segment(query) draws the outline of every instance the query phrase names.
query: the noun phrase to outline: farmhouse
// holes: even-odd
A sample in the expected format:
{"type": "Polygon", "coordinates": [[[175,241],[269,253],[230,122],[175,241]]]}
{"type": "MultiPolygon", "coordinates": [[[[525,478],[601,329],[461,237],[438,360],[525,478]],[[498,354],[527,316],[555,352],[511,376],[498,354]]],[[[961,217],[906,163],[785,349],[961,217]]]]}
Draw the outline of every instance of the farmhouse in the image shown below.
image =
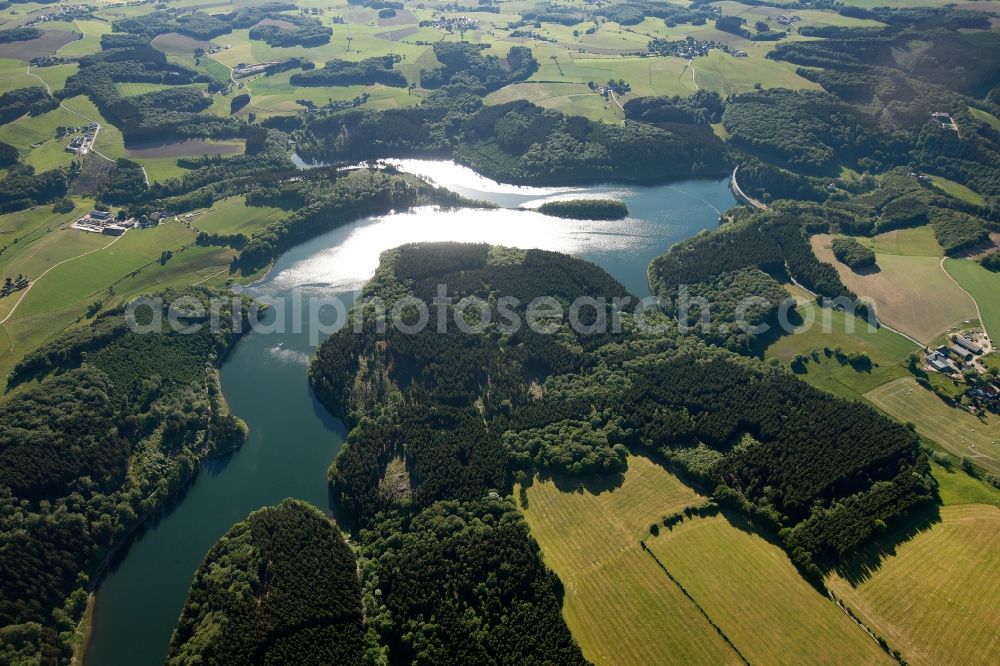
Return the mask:
{"type": "Polygon", "coordinates": [[[135,226],[135,220],[131,218],[123,221],[116,221],[110,212],[106,211],[92,210],[86,215],[78,219],[72,226],[73,228],[94,233],[101,233],[106,235],[117,236],[124,234],[126,230],[135,226]]]}
{"type": "Polygon", "coordinates": [[[958,368],[950,358],[946,354],[939,351],[932,351],[927,357],[927,362],[932,369],[942,374],[951,375],[959,372],[958,368]]]}
{"type": "Polygon", "coordinates": [[[953,338],[956,345],[976,355],[980,355],[984,352],[981,347],[964,336],[958,335],[953,338]]]}
{"type": "Polygon", "coordinates": [[[975,356],[971,352],[954,344],[953,346],[948,347],[948,353],[964,362],[971,362],[975,356]]]}
{"type": "Polygon", "coordinates": [[[958,127],[950,114],[942,112],[935,112],[930,115],[933,119],[940,123],[942,128],[958,131],[958,127]]]}

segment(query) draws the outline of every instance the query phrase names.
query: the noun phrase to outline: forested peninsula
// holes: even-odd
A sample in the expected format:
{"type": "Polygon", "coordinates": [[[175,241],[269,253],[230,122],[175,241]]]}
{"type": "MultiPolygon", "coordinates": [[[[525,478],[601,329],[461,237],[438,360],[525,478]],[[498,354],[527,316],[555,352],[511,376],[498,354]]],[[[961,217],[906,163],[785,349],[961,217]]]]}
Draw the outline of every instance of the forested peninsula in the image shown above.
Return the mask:
{"type": "MultiPolygon", "coordinates": [[[[27,356],[14,370],[7,386],[14,389],[31,380],[35,382],[0,406],[0,529],[4,545],[0,559],[5,575],[0,583],[0,621],[4,625],[3,656],[12,660],[38,658],[51,663],[69,662],[77,622],[112,553],[139,527],[194,478],[205,459],[230,453],[241,446],[247,433],[244,424],[229,412],[222,395],[217,369],[247,328],[247,301],[229,298],[218,330],[208,330],[210,298],[222,295],[207,289],[193,288],[161,294],[167,304],[185,297],[192,308],[183,314],[188,325],[202,324],[201,332],[184,335],[172,331],[138,334],[128,327],[124,307],[99,313],[92,325],[77,328],[27,356]]],[[[167,316],[167,305],[144,308],[136,315],[147,322],[167,316]]]]}

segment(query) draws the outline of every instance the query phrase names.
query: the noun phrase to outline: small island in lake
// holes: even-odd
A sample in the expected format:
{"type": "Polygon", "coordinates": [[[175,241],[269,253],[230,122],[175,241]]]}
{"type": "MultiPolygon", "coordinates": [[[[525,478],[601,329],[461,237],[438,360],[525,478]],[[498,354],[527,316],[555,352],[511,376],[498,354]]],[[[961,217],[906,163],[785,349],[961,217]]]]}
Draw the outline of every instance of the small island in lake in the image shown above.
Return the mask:
{"type": "Polygon", "coordinates": [[[538,209],[541,213],[552,216],[564,218],[599,220],[611,220],[622,219],[628,216],[629,212],[625,202],[609,199],[578,199],[574,200],[553,201],[542,204],[538,209]]]}

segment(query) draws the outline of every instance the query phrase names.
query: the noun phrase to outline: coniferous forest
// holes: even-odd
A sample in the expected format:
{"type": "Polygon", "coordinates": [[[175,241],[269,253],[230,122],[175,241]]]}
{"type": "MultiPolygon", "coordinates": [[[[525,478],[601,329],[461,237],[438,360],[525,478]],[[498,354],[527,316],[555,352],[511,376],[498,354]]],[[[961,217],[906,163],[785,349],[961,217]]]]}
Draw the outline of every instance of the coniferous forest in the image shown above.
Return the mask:
{"type": "MultiPolygon", "coordinates": [[[[866,359],[842,395],[819,351],[763,361],[768,340],[753,331],[796,309],[793,295],[876,325],[876,349],[888,332],[854,292],[890,264],[925,263],[964,291],[974,309],[951,318],[988,335],[1000,228],[1000,33],[989,3],[864,8],[829,0],[725,3],[640,0],[621,3],[405,3],[392,0],[351,0],[334,8],[287,2],[24,6],[0,0],[5,84],[0,99],[0,261],[12,267],[1,303],[9,372],[0,410],[0,664],[78,664],[97,586],[143,528],[169,513],[209,458],[224,458],[245,445],[249,431],[224,400],[219,370],[249,327],[251,301],[227,289],[265,279],[282,254],[335,228],[420,206],[489,208],[378,159],[417,158],[453,161],[505,186],[649,185],[708,178],[746,204],[718,213],[718,225],[657,251],[646,274],[657,308],[611,305],[632,295],[609,272],[559,252],[472,243],[407,243],[386,251],[352,308],[361,329],[343,328],[295,361],[313,416],[338,417],[347,435],[319,483],[329,506],[289,499],[241,516],[203,556],[169,645],[168,664],[586,664],[564,587],[545,541],[526,518],[532,483],[623,487],[631,455],[648,457],[707,502],[684,513],[724,517],[780,550],[816,591],[833,596],[832,580],[844,574],[854,591],[896,552],[891,537],[921,532],[924,518],[966,492],[992,512],[997,476],[982,473],[983,450],[934,448],[962,428],[961,443],[996,424],[978,399],[998,377],[985,354],[980,376],[932,377],[947,423],[942,435],[873,407],[868,379],[932,386],[908,334],[884,344],[908,349],[880,365],[858,350],[826,349],[826,359],[866,359]],[[139,319],[173,316],[202,328],[194,334],[135,332],[125,306],[145,289],[114,291],[143,270],[123,269],[125,248],[163,270],[153,292],[164,298],[139,319]],[[87,287],[84,308],[35,304],[48,285],[14,296],[56,267],[98,251],[119,282],[89,288],[90,270],[62,274],[87,287]],[[73,226],[78,208],[136,222],[115,249],[73,226]],[[564,309],[583,296],[582,328],[557,318],[544,333],[527,326],[529,301],[548,296],[564,309]],[[380,313],[402,303],[403,320],[420,317],[414,298],[457,330],[408,332],[380,326],[380,313]],[[158,221],[207,263],[178,269],[173,247],[153,245],[158,221]],[[74,36],[71,48],[41,49],[59,22],[74,36]],[[835,262],[820,261],[817,234],[828,234],[835,262]],[[442,282],[453,298],[447,306],[433,301],[442,282]],[[209,302],[225,295],[224,313],[212,318],[209,302]],[[697,26],[698,39],[665,34],[697,26]],[[711,327],[700,326],[702,305],[711,310],[711,327]],[[457,305],[472,298],[488,312],[457,305]]],[[[574,220],[621,221],[631,214],[624,202],[582,198],[545,201],[537,210],[575,233],[574,220]]],[[[882,616],[836,600],[901,665],[918,649],[868,631],[882,616]]],[[[953,587],[942,592],[950,614],[973,607],[953,587]]],[[[670,561],[660,565],[726,641],[717,620],[669,573],[670,561]]],[[[671,528],[683,522],[680,512],[653,524],[671,528]]]]}

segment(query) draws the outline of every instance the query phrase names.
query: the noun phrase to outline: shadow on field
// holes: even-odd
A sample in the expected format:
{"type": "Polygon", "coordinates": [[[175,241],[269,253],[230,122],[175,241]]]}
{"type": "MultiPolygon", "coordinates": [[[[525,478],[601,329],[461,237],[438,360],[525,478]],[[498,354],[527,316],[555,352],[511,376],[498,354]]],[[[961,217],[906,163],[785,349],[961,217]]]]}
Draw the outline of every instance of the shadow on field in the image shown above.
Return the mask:
{"type": "Polygon", "coordinates": [[[880,267],[876,264],[872,264],[870,265],[850,269],[857,275],[862,276],[874,275],[880,273],[881,271],[880,267]]]}
{"type": "Polygon", "coordinates": [[[939,504],[929,504],[917,509],[903,522],[873,539],[867,546],[857,553],[850,556],[832,569],[855,588],[872,576],[880,567],[883,561],[896,555],[898,547],[941,521],[939,504]]]}
{"type": "MultiPolygon", "coordinates": [[[[750,353],[761,360],[765,359],[766,350],[779,339],[785,335],[792,333],[784,331],[781,326],[777,325],[773,321],[769,321],[770,328],[765,332],[755,336],[750,353]]],[[[787,323],[794,328],[797,328],[805,323],[803,318],[797,308],[807,306],[817,308],[821,307],[813,301],[808,303],[800,304],[794,308],[789,310],[787,316],[787,323]]]]}
{"type": "Polygon", "coordinates": [[[539,475],[539,479],[543,481],[551,480],[561,492],[587,493],[595,495],[615,490],[623,484],[624,478],[624,471],[605,474],[595,474],[575,477],[560,475],[539,475]]]}

